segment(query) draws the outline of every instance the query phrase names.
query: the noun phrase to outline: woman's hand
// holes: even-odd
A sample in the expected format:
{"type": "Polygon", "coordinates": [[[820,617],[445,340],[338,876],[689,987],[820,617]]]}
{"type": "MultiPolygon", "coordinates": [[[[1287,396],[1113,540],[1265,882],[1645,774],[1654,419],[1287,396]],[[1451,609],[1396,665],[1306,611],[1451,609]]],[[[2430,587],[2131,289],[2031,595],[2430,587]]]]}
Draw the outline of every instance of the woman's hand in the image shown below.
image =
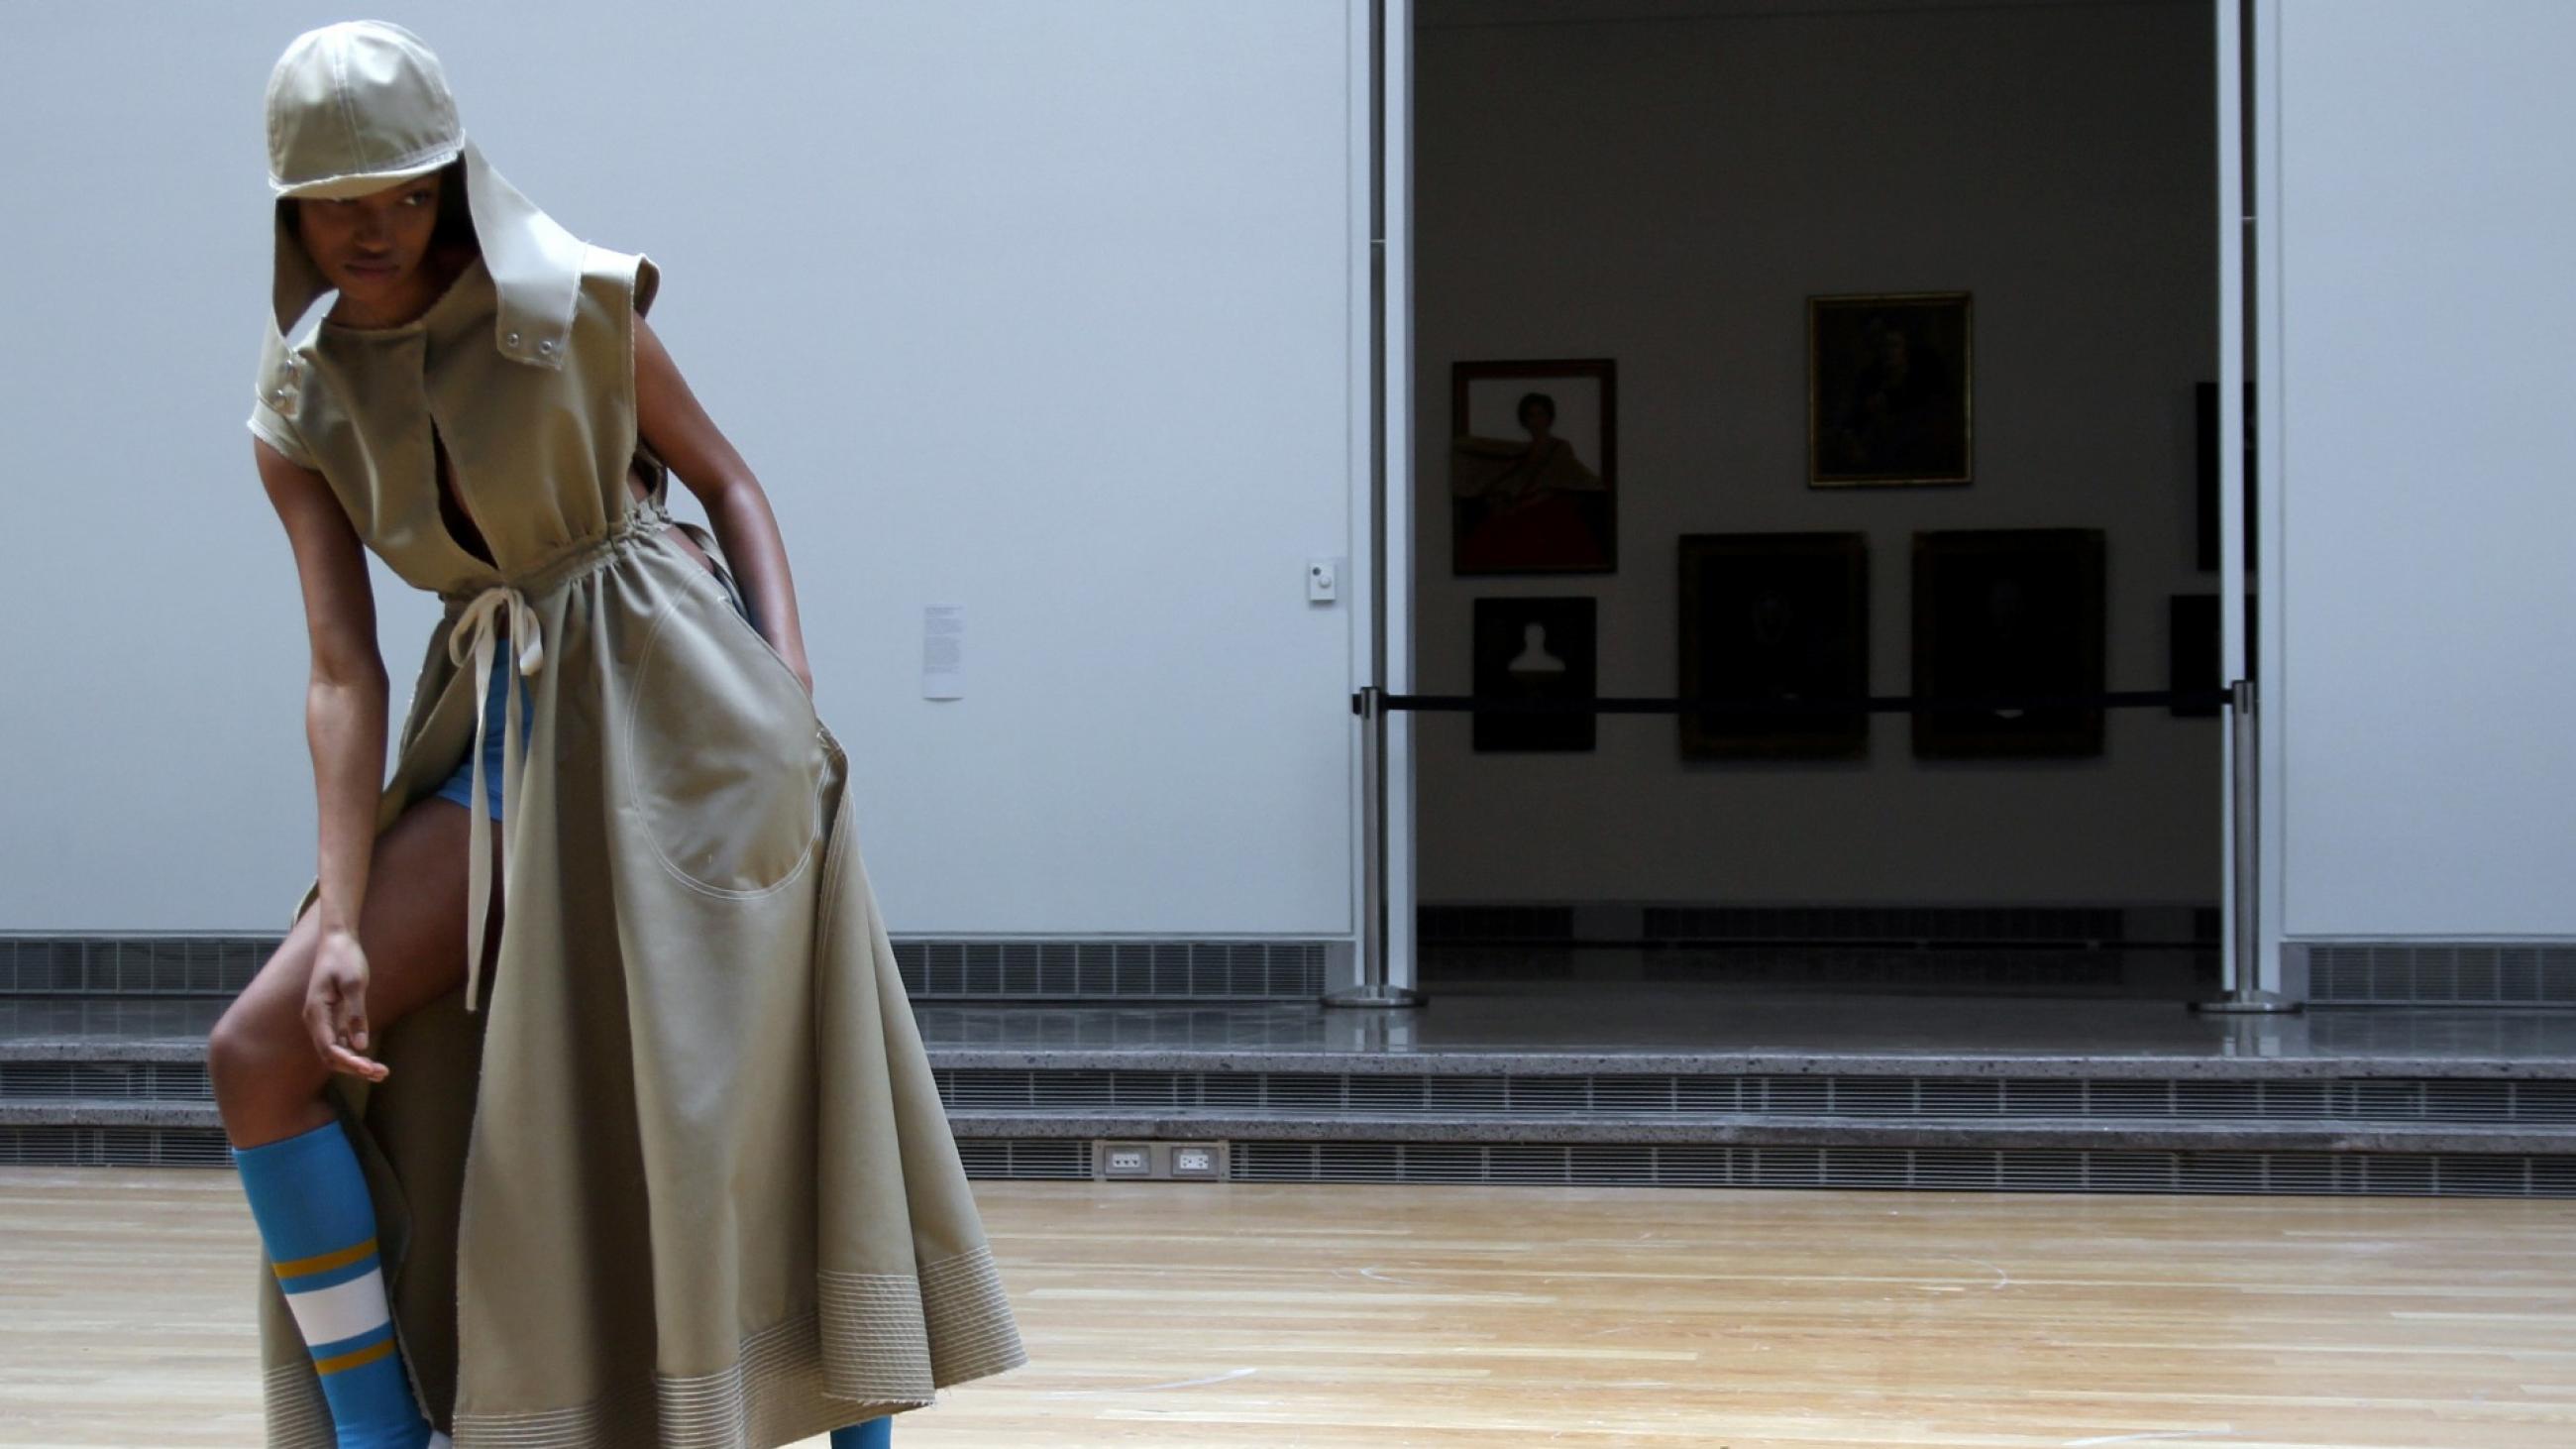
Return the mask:
{"type": "Polygon", "coordinates": [[[390,1068],[361,1054],[369,1046],[364,1002],[370,967],[355,934],[347,929],[325,930],[317,947],[303,1011],[303,1018],[319,1056],[334,1070],[381,1082],[390,1068]]]}

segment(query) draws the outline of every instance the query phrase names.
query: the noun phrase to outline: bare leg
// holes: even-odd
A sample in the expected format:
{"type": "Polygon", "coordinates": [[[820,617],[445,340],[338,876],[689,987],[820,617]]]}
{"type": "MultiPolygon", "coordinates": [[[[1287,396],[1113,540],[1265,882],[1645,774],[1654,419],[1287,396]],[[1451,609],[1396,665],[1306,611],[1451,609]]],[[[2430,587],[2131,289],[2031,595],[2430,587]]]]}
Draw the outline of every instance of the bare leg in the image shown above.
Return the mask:
{"type": "MultiPolygon", "coordinates": [[[[366,1013],[370,1044],[381,1043],[388,1028],[411,1011],[456,988],[464,976],[468,810],[434,796],[411,805],[376,841],[367,896],[360,908],[358,935],[369,964],[366,1013]]],[[[236,1148],[264,1144],[302,1133],[333,1119],[321,1092],[332,1070],[316,1049],[301,1016],[319,929],[309,910],[213,1027],[208,1044],[209,1074],[228,1138],[236,1148]]],[[[494,849],[494,903],[484,944],[486,981],[501,922],[498,848],[494,849]]]]}
{"type": "MultiPolygon", "coordinates": [[[[358,1157],[322,1094],[334,1066],[317,1048],[301,1013],[321,933],[310,911],[222,1016],[208,1038],[209,1072],[242,1184],[280,1291],[310,1354],[338,1444],[376,1449],[443,1449],[447,1442],[409,1384],[383,1280],[376,1215],[358,1157]]],[[[397,1021],[456,986],[464,971],[468,829],[489,825],[451,802],[434,798],[414,804],[374,841],[368,889],[355,926],[367,962],[365,1021],[371,1046],[397,1021]]],[[[497,911],[480,949],[488,951],[500,920],[497,911]]]]}

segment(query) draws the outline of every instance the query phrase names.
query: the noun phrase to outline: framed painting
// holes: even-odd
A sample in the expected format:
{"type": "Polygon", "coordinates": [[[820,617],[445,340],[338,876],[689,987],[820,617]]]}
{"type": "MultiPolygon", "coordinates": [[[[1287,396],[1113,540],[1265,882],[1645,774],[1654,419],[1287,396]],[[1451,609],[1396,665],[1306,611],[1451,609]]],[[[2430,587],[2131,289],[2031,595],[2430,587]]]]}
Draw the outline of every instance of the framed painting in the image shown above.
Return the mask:
{"type": "MultiPolygon", "coordinates": [[[[1859,699],[1869,694],[1867,538],[1859,533],[1683,535],[1679,550],[1679,694],[1756,703],[1796,704],[1859,699]]],[[[1678,716],[1680,752],[1690,759],[1860,759],[1868,753],[1870,716],[1859,709],[1826,713],[1684,713],[1678,716]]]]}
{"type": "Polygon", "coordinates": [[[1453,365],[1449,486],[1453,575],[1614,572],[1617,563],[1616,366],[1609,358],[1572,360],[1459,362],[1453,365]]]}
{"type": "MultiPolygon", "coordinates": [[[[2220,597],[2215,594],[2180,594],[2169,598],[2168,637],[2168,691],[2176,693],[2210,693],[2227,689],[2228,681],[2223,677],[2220,597]]],[[[2247,596],[2246,642],[2248,675],[2255,674],[2257,638],[2257,600],[2247,596]]],[[[2173,705],[2169,712],[2176,717],[2215,717],[2225,712],[2216,706],[2173,705]]]]}
{"type": "MultiPolygon", "coordinates": [[[[2201,572],[2217,572],[2221,560],[2220,455],[2218,440],[2220,428],[2218,384],[2206,381],[2195,384],[2196,448],[2196,565],[2201,572]]],[[[2256,571],[2256,505],[2258,478],[2256,435],[2256,396],[2252,382],[2244,387],[2244,433],[2242,445],[2244,488],[2243,523],[2248,574],[2256,571]]]]}
{"type": "MultiPolygon", "coordinates": [[[[1919,697],[1940,700],[2083,697],[2105,692],[2106,545],[2099,529],[1918,532],[1913,543],[1913,693],[1919,697]]],[[[2100,707],[2067,705],[1914,714],[1912,721],[1914,753],[1925,759],[2057,758],[2100,756],[2104,746],[2104,713],[2100,707]]]]}
{"type": "MultiPolygon", "coordinates": [[[[1476,695],[1516,699],[1588,699],[1597,685],[1596,601],[1589,597],[1491,597],[1473,601],[1473,688],[1476,695]]],[[[1590,713],[1480,710],[1472,713],[1472,748],[1479,752],[1523,751],[1580,752],[1595,749],[1596,716],[1590,713]]]]}
{"type": "Polygon", "coordinates": [[[1956,292],[1809,297],[1809,486],[1815,487],[1966,485],[1973,477],[1972,294],[1956,292]]]}

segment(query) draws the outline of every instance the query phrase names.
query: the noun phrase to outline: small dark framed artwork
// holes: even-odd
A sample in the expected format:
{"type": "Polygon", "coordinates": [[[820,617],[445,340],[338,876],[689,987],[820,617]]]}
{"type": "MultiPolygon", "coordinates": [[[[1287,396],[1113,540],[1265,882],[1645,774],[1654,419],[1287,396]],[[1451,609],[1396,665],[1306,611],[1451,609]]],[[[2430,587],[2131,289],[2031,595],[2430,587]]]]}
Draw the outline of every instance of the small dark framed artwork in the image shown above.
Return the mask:
{"type": "Polygon", "coordinates": [[[1966,485],[1973,479],[1973,418],[1972,295],[1959,292],[1809,297],[1809,486],[1818,487],[1966,485]]]}
{"type": "MultiPolygon", "coordinates": [[[[1866,536],[1859,533],[1683,535],[1679,555],[1679,692],[1684,696],[1783,705],[1862,699],[1868,693],[1868,577],[1866,536]]],[[[1870,718],[1865,709],[1829,712],[1684,713],[1678,717],[1681,753],[1691,759],[1857,759],[1867,756],[1870,718]]]]}
{"type": "MultiPolygon", "coordinates": [[[[2215,693],[2228,687],[2222,671],[2223,656],[2219,599],[2216,594],[2173,595],[2169,600],[2168,690],[2175,693],[2215,693]]],[[[2257,600],[2247,596],[2247,669],[2250,678],[2255,668],[2257,600]]],[[[2214,717],[2223,712],[2218,706],[2172,705],[2169,712],[2176,717],[2214,717]]]]}
{"type": "MultiPolygon", "coordinates": [[[[2221,558],[2220,460],[2219,445],[2220,426],[2218,384],[2206,381],[2195,384],[2197,511],[2197,568],[2205,573],[2219,570],[2221,558]]],[[[2244,496],[2243,523],[2248,573],[2254,572],[2257,486],[2256,401],[2253,383],[2245,384],[2243,455],[2244,496]]]]}
{"type": "Polygon", "coordinates": [[[1614,572],[1617,560],[1616,369],[1610,358],[1540,361],[1464,361],[1453,364],[1449,485],[1453,575],[1614,572]]]}
{"type": "MultiPolygon", "coordinates": [[[[2084,697],[2105,692],[2106,544],[2099,529],[1918,532],[1913,543],[1913,691],[1920,698],[1954,701],[2084,697]]],[[[1912,720],[1914,753],[1925,759],[2062,758],[2099,756],[2103,751],[2104,717],[2101,707],[2050,705],[1916,713],[1912,720]]]]}
{"type": "MultiPolygon", "coordinates": [[[[1523,700],[1571,700],[1592,698],[1597,684],[1596,600],[1589,597],[1492,597],[1473,600],[1473,688],[1476,695],[1523,700]]],[[[1596,716],[1587,712],[1478,710],[1472,714],[1472,748],[1477,751],[1592,751],[1596,745],[1596,716]]]]}

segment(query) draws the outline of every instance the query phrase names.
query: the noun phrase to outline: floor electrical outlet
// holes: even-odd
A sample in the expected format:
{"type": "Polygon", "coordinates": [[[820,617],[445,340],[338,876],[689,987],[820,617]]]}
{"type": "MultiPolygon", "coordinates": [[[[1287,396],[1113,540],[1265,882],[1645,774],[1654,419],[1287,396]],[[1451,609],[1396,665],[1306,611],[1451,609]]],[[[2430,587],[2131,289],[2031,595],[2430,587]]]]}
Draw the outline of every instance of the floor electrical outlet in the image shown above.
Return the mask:
{"type": "Polygon", "coordinates": [[[1141,1181],[1145,1180],[1222,1182],[1228,1177],[1227,1145],[1222,1141],[1164,1143],[1094,1139],[1091,1145],[1092,1177],[1096,1180],[1141,1181]]]}

